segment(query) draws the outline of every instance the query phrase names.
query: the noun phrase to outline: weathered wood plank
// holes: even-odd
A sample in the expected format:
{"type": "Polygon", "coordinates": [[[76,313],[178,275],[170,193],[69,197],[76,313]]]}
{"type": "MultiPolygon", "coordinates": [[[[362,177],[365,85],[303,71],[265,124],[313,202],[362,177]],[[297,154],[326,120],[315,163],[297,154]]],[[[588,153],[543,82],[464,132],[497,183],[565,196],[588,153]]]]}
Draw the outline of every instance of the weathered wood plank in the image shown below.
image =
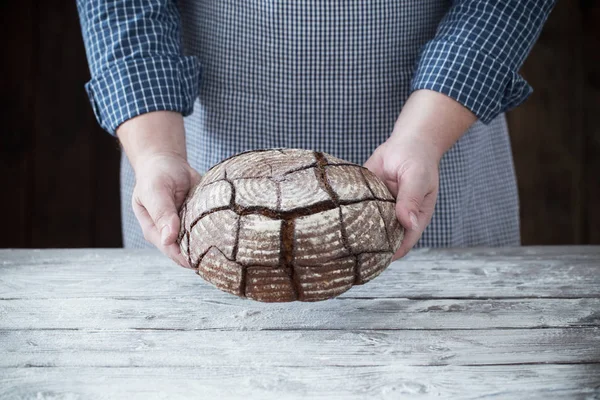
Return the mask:
{"type": "Polygon", "coordinates": [[[37,366],[56,367],[232,367],[257,363],[280,367],[300,364],[304,367],[382,365],[428,366],[435,365],[491,365],[529,363],[600,363],[600,328],[579,328],[581,329],[497,330],[471,331],[467,330],[445,331],[366,331],[362,330],[336,331],[259,331],[250,333],[238,331],[0,331],[0,340],[3,344],[3,356],[0,360],[0,368],[37,366]]]}
{"type": "Polygon", "coordinates": [[[372,299],[338,299],[316,303],[291,303],[267,304],[241,299],[223,293],[209,298],[175,297],[169,299],[133,298],[23,299],[0,301],[0,329],[117,329],[240,330],[339,329],[437,329],[547,328],[551,327],[600,326],[600,299],[530,299],[508,300],[442,300],[372,299]]]}
{"type": "Polygon", "coordinates": [[[155,252],[103,251],[0,251],[0,344],[0,398],[102,398],[205,397],[280,399],[297,398],[396,398],[400,397],[485,398],[600,398],[600,299],[598,295],[599,247],[573,248],[444,250],[420,250],[392,266],[382,277],[346,297],[318,303],[266,304],[237,298],[212,288],[190,272],[177,267],[155,252]],[[462,299],[476,293],[480,299],[462,299]],[[486,299],[492,293],[500,299],[486,299]],[[446,298],[418,299],[429,296],[446,298]],[[551,298],[577,296],[581,298],[551,298]]]}
{"type": "MultiPolygon", "coordinates": [[[[570,246],[537,246],[503,247],[443,248],[422,248],[413,250],[404,258],[414,260],[457,260],[478,258],[491,259],[501,258],[511,260],[515,259],[562,260],[584,260],[589,259],[596,260],[600,259],[600,246],[588,245],[572,245],[570,246]]],[[[0,249],[0,259],[9,259],[15,262],[33,263],[37,264],[56,261],[63,259],[70,260],[83,256],[88,262],[101,256],[115,257],[147,255],[152,256],[160,253],[145,249],[90,249],[74,248],[72,249],[0,249]]]]}
{"type": "MultiPolygon", "coordinates": [[[[368,297],[393,298],[494,298],[559,297],[563,298],[600,297],[600,245],[599,246],[448,250],[418,250],[389,267],[382,275],[368,284],[351,289],[342,298],[368,297]]],[[[0,250],[0,298],[29,298],[124,297],[158,297],[189,296],[196,298],[224,298],[218,290],[208,285],[191,271],[180,268],[156,251],[114,250],[46,250],[40,251],[0,250]]]]}
{"type": "Polygon", "coordinates": [[[297,366],[277,367],[254,363],[230,368],[209,367],[183,368],[36,368],[0,369],[0,397],[7,400],[25,398],[48,399],[64,398],[107,399],[123,398],[132,399],[151,399],[208,398],[281,400],[313,398],[326,399],[395,399],[409,397],[467,399],[495,398],[562,399],[582,398],[593,399],[600,397],[600,365],[521,365],[478,367],[420,367],[396,365],[353,367],[301,367],[297,366]]]}

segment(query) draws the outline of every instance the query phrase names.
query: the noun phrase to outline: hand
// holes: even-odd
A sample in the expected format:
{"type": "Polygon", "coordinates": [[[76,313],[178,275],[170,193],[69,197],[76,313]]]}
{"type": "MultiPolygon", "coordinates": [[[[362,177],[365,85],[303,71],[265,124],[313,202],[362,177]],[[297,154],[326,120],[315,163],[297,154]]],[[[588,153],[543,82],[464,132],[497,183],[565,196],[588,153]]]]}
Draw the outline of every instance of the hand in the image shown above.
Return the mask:
{"type": "Polygon", "coordinates": [[[179,246],[176,242],[180,229],[180,220],[178,212],[191,188],[199,183],[201,176],[187,162],[184,158],[177,154],[161,153],[156,153],[138,160],[136,167],[136,183],[132,198],[132,207],[144,234],[144,238],[181,266],[191,268],[186,258],[181,254],[179,246]]]}
{"type": "Polygon", "coordinates": [[[411,94],[404,106],[389,139],[375,150],[372,156],[366,161],[365,166],[384,181],[389,190],[396,196],[396,216],[401,224],[406,230],[405,237],[400,248],[394,256],[394,260],[403,257],[417,242],[431,220],[439,188],[439,162],[443,156],[477,119],[472,112],[453,99],[442,94],[428,90],[417,90],[411,94]]]}
{"type": "Polygon", "coordinates": [[[185,136],[182,114],[165,111],[159,111],[144,114],[126,121],[117,130],[117,134],[133,167],[136,177],[136,183],[132,198],[132,207],[144,234],[144,238],[181,266],[191,268],[187,260],[182,256],[176,240],[180,229],[180,221],[178,213],[190,189],[198,183],[201,177],[186,161],[185,136]]]}
{"type": "Polygon", "coordinates": [[[401,224],[405,229],[405,236],[400,247],[394,256],[393,260],[403,257],[417,242],[431,219],[438,194],[439,182],[439,160],[427,143],[417,140],[406,140],[402,138],[392,137],[379,146],[364,165],[381,179],[396,198],[396,216],[401,224]]]}

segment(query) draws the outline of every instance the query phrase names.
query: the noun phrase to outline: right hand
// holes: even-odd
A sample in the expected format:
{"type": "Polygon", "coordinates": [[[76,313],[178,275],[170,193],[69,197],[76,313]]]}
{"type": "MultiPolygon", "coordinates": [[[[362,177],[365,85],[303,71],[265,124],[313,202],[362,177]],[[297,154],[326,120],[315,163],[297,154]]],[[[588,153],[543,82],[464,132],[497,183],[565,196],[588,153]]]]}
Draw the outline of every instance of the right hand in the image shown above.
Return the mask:
{"type": "Polygon", "coordinates": [[[183,267],[191,268],[185,257],[181,254],[179,246],[176,241],[180,230],[180,219],[178,214],[190,189],[200,181],[201,177],[187,162],[184,158],[176,154],[156,153],[139,160],[136,166],[136,184],[133,192],[132,201],[133,210],[143,232],[145,239],[154,245],[166,255],[183,267]]]}
{"type": "Polygon", "coordinates": [[[135,172],[136,180],[132,198],[132,207],[143,232],[144,238],[181,266],[191,268],[188,262],[181,253],[177,241],[180,229],[179,211],[189,191],[200,182],[201,176],[187,163],[183,117],[178,113],[167,111],[158,111],[140,115],[125,122],[117,129],[117,134],[135,172]]]}

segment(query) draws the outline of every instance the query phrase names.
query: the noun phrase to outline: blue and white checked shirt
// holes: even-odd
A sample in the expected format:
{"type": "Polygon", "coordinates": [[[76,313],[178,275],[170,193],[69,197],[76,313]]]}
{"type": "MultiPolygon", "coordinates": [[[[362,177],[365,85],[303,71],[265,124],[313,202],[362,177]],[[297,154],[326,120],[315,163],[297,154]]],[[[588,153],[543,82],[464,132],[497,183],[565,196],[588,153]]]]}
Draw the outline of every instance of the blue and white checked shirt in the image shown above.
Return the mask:
{"type": "MultiPolygon", "coordinates": [[[[519,245],[518,197],[509,139],[503,112],[525,100],[532,90],[517,73],[554,3],[550,0],[399,0],[177,0],[78,0],[78,6],[92,77],[86,87],[98,120],[104,129],[112,133],[123,121],[152,110],[175,110],[185,115],[188,161],[201,173],[224,158],[244,150],[273,147],[295,147],[322,151],[361,165],[378,145],[387,139],[406,98],[416,89],[429,89],[449,95],[473,111],[480,119],[444,156],[440,164],[440,189],[433,218],[416,247],[519,245]]],[[[121,191],[125,247],[147,247],[129,204],[136,179],[127,159],[122,157],[121,191]]]]}
{"type": "MultiPolygon", "coordinates": [[[[196,57],[183,55],[181,36],[180,14],[175,0],[77,0],[78,8],[86,50],[92,77],[86,88],[96,116],[101,126],[111,134],[124,121],[142,113],[159,110],[179,111],[186,117],[192,112],[194,102],[198,95],[201,67],[196,57]]],[[[450,96],[471,110],[482,122],[487,123],[499,114],[522,103],[533,90],[517,72],[534,43],[555,1],[551,0],[455,0],[439,25],[435,37],[423,47],[412,79],[411,90],[430,89],[450,96]]]]}

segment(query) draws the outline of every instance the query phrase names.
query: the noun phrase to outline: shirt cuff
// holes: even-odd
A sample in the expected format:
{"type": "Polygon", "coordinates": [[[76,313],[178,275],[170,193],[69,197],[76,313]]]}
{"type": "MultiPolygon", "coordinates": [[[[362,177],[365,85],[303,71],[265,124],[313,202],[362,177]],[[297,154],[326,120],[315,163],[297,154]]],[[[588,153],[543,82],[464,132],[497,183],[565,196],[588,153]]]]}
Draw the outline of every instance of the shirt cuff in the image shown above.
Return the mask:
{"type": "Polygon", "coordinates": [[[523,78],[499,60],[479,50],[474,49],[467,46],[443,40],[433,40],[426,44],[421,55],[416,71],[411,83],[411,92],[420,89],[427,89],[445,94],[457,101],[472,111],[483,123],[487,124],[500,114],[522,103],[532,93],[532,89],[523,78]]]}
{"type": "Polygon", "coordinates": [[[157,56],[152,58],[130,59],[118,62],[88,82],[85,87],[97,120],[102,128],[114,135],[118,126],[127,120],[141,114],[153,111],[177,111],[186,116],[192,113],[194,101],[198,96],[199,88],[200,66],[196,57],[179,57],[157,56]]]}

